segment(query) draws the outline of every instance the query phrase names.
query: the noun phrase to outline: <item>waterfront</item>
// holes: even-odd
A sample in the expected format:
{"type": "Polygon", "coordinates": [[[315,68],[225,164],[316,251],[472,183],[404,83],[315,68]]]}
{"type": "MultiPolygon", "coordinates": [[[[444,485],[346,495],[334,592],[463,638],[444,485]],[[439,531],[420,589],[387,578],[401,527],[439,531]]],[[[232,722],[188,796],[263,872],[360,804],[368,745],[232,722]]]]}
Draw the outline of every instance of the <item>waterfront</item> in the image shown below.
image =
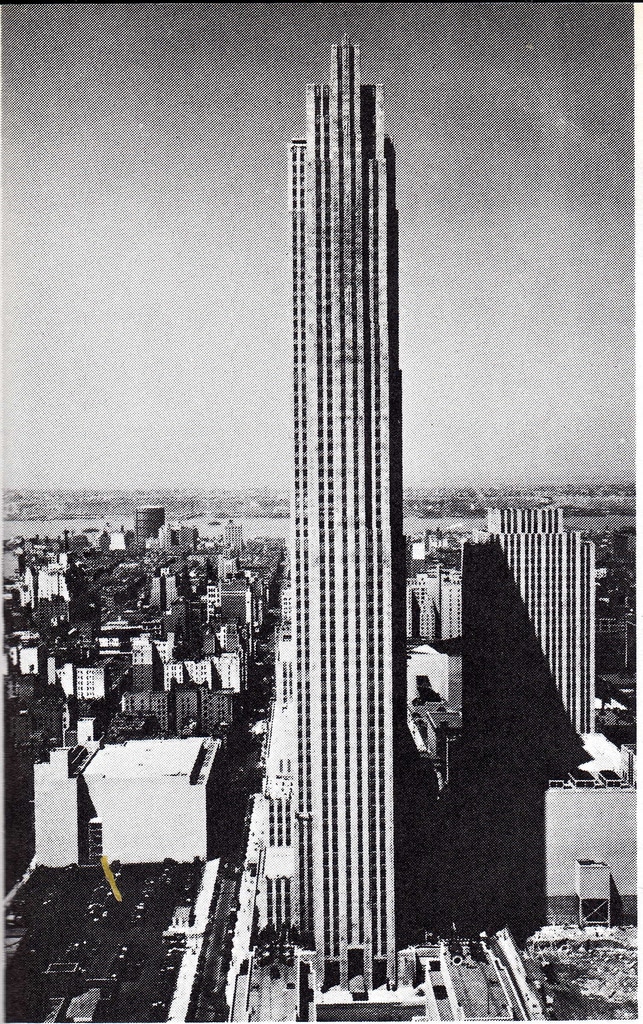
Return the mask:
{"type": "MultiPolygon", "coordinates": [[[[72,534],[77,534],[90,530],[101,532],[106,527],[111,531],[135,529],[133,516],[124,516],[109,523],[101,519],[4,520],[3,539],[42,537],[57,538],[67,530],[72,534]]],[[[407,536],[414,536],[427,530],[467,534],[477,529],[483,529],[485,525],[484,517],[435,517],[428,518],[411,516],[404,519],[404,531],[407,536]]],[[[636,519],[635,515],[619,514],[607,515],[565,516],[565,525],[568,530],[576,530],[586,533],[604,533],[616,530],[635,529],[636,519]]],[[[288,517],[236,517],[235,522],[241,523],[245,540],[260,537],[290,539],[290,523],[288,517]]],[[[217,522],[216,515],[207,514],[183,520],[186,525],[195,526],[202,538],[221,539],[224,519],[217,522]]]]}
{"type": "MultiPolygon", "coordinates": [[[[19,537],[32,538],[37,536],[55,538],[63,535],[65,530],[69,530],[70,535],[83,533],[89,530],[101,532],[106,528],[110,532],[117,531],[124,527],[125,531],[134,530],[134,517],[130,515],[115,517],[109,521],[101,519],[3,520],[3,536],[5,540],[19,537]]],[[[282,517],[239,517],[234,520],[242,525],[244,539],[251,539],[257,537],[288,538],[290,529],[289,519],[282,517]]],[[[213,514],[207,513],[205,515],[180,520],[184,525],[197,527],[200,538],[221,539],[224,520],[213,514]]]]}

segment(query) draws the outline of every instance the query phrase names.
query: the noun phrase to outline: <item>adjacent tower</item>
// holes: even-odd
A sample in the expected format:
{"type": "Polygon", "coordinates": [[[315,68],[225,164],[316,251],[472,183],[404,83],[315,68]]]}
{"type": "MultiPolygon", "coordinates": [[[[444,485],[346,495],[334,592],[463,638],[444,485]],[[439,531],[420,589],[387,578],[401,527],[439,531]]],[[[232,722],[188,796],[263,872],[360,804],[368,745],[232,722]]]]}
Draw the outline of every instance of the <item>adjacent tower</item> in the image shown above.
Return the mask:
{"type": "Polygon", "coordinates": [[[465,544],[463,555],[463,598],[465,675],[470,675],[467,707],[479,702],[485,714],[496,714],[504,683],[509,679],[524,694],[524,684],[518,682],[520,674],[542,679],[542,693],[531,713],[540,715],[547,694],[556,691],[572,726],[581,735],[595,730],[594,698],[595,694],[595,546],[578,532],[565,532],[561,508],[490,510],[483,544],[465,544]],[[482,681],[489,681],[490,692],[486,694],[482,681]]]}
{"type": "Polygon", "coordinates": [[[292,586],[296,692],[299,740],[295,798],[296,873],[294,907],[302,932],[314,941],[318,982],[358,990],[380,985],[395,974],[393,815],[393,720],[394,678],[404,642],[404,554],[402,537],[401,438],[401,381],[398,356],[398,240],[394,148],[384,132],[383,86],[360,85],[359,49],[347,40],[332,48],[330,86],[307,85],[307,135],[290,146],[294,357],[294,465],[292,586]]]}

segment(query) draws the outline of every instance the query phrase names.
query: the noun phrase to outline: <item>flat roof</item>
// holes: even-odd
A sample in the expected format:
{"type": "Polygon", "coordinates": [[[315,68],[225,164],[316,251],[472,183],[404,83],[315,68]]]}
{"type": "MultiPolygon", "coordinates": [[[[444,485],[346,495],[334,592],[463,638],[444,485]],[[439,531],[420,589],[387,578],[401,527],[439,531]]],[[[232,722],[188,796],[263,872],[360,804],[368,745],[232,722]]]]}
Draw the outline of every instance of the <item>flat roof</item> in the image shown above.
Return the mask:
{"type": "Polygon", "coordinates": [[[426,643],[414,643],[408,645],[409,654],[432,655],[437,655],[442,653],[435,648],[432,644],[426,643]]]}
{"type": "Polygon", "coordinates": [[[583,734],[581,738],[586,752],[590,755],[590,759],[579,766],[583,770],[591,772],[602,771],[610,769],[620,774],[621,756],[620,749],[603,734],[598,732],[591,734],[583,734]]]}
{"type": "Polygon", "coordinates": [[[442,640],[434,640],[430,642],[418,640],[415,641],[411,640],[407,640],[407,654],[411,656],[414,654],[423,655],[436,655],[452,657],[456,657],[461,656],[462,650],[462,641],[460,637],[442,640]]]}
{"type": "Polygon", "coordinates": [[[467,961],[466,965],[457,965],[451,957],[448,962],[448,969],[458,1003],[463,1007],[466,1019],[472,1020],[489,1019],[511,1019],[513,1014],[496,971],[487,963],[467,961]]]}
{"type": "MultiPolygon", "coordinates": [[[[130,740],[120,744],[108,744],[97,752],[85,770],[84,775],[116,779],[157,778],[171,776],[190,777],[204,742],[203,736],[184,739],[158,739],[130,740]]],[[[211,745],[215,750],[217,742],[211,745]]]]}

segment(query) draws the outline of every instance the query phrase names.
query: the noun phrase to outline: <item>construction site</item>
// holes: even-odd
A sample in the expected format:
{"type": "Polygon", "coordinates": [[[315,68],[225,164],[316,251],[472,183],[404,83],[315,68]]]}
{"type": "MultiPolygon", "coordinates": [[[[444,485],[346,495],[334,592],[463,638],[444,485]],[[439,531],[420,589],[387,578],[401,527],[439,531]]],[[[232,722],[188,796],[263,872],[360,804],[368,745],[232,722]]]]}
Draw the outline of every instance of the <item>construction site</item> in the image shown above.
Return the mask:
{"type": "Polygon", "coordinates": [[[554,1020],[610,1020],[638,1018],[637,995],[637,928],[633,926],[625,927],[584,927],[548,925],[536,933],[526,943],[527,955],[539,964],[545,977],[548,996],[548,1016],[554,1020]]]}

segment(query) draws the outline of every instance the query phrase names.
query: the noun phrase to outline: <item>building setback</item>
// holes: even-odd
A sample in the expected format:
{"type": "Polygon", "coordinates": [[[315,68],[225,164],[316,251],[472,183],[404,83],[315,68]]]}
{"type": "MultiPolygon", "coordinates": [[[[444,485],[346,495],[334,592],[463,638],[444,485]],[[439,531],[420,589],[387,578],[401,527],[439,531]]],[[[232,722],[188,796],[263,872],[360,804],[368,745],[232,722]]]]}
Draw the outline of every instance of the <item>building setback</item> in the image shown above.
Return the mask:
{"type": "Polygon", "coordinates": [[[393,832],[393,680],[404,642],[404,555],[401,512],[401,379],[398,356],[398,268],[394,149],[383,128],[383,86],[361,86],[359,50],[346,39],[332,49],[330,86],[307,85],[307,135],[290,144],[294,357],[294,472],[292,589],[299,744],[295,785],[295,915],[303,932],[314,938],[317,983],[369,989],[395,977],[394,839],[393,832]]]}

